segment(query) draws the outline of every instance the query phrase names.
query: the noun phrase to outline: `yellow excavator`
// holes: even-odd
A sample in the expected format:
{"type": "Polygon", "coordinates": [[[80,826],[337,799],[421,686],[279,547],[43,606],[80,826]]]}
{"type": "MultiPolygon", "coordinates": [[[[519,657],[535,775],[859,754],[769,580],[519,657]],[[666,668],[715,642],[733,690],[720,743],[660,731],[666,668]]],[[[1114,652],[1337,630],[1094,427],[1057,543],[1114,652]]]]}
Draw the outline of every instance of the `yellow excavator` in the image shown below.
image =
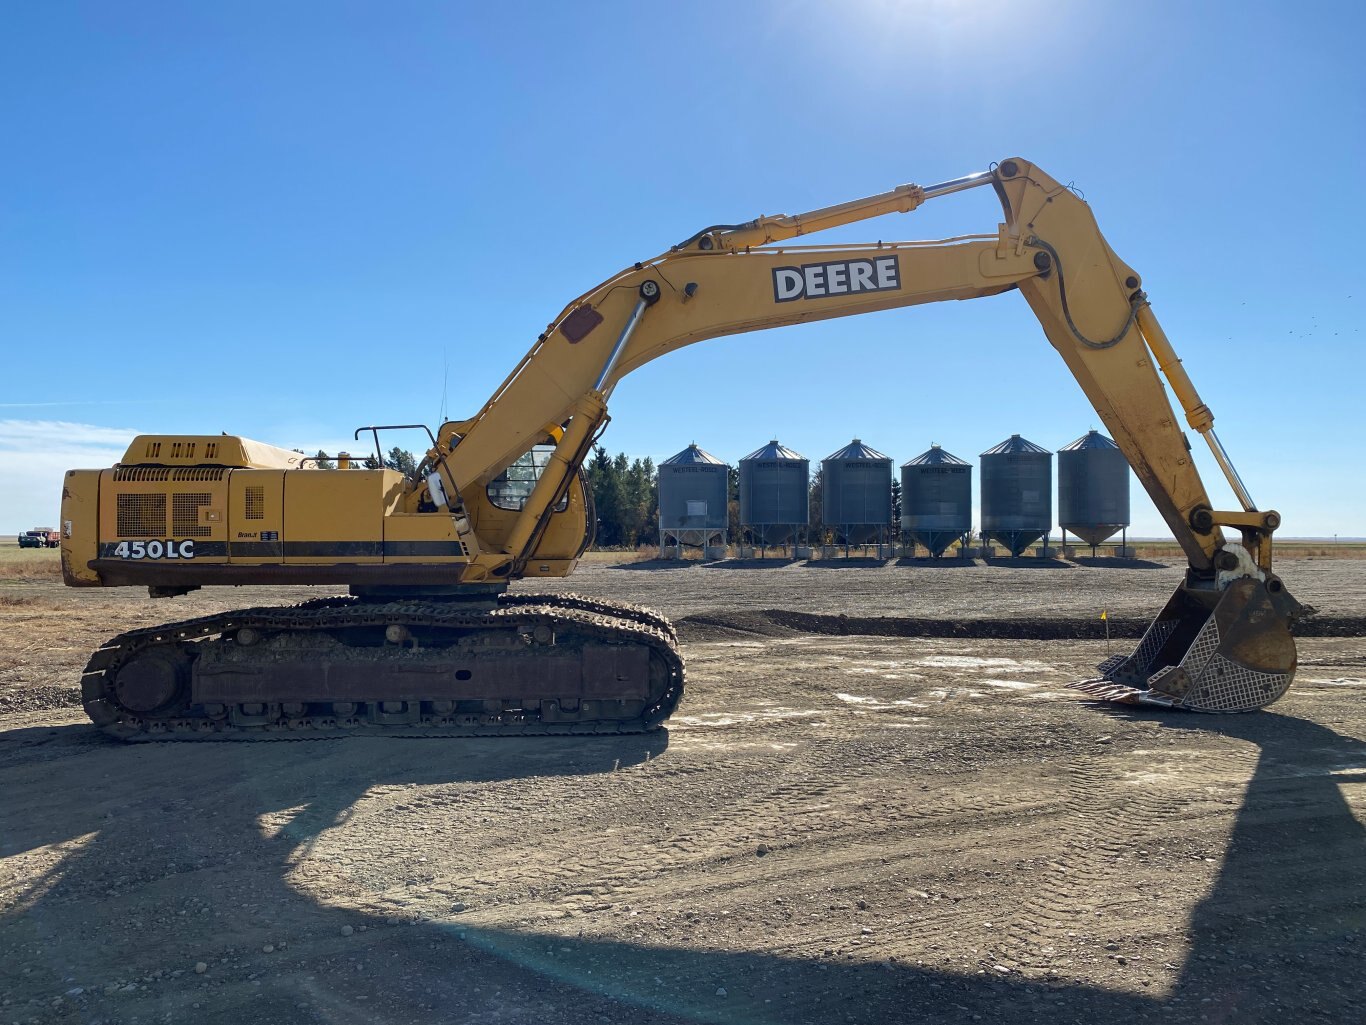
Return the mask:
{"type": "Polygon", "coordinates": [[[513,579],[567,576],[591,541],[595,517],[580,466],[608,421],[607,402],[616,384],[631,371],[682,346],[713,337],[943,300],[971,299],[1019,289],[1141,481],[1189,560],[1185,578],[1131,655],[1109,658],[1080,689],[1098,698],[1209,712],[1253,711],[1275,701],[1290,686],[1297,660],[1290,627],[1301,609],[1272,570],[1272,538],[1280,516],[1257,509],[1213,430],[1213,420],[1151,310],[1140,276],[1111,251],[1085,202],[1032,164],[1012,157],[985,171],[925,188],[914,184],[811,212],[707,227],[652,260],[641,260],[568,304],[473,418],[440,425],[416,474],[346,465],[326,471],[297,453],[232,436],[139,436],[112,469],[68,471],[64,482],[61,551],[65,582],[72,586],[147,586],[153,596],[178,595],[206,585],[277,584],[346,585],[350,595],[207,616],[121,634],[93,654],[82,679],[84,707],[97,725],[125,739],[246,739],[348,732],[436,736],[635,732],[658,728],[681,699],[685,672],[673,628],[664,617],[640,607],[568,594],[508,593],[513,579]],[[1005,213],[995,232],[922,242],[790,246],[791,239],[881,215],[910,212],[929,200],[983,186],[994,188],[1005,213]],[[1225,474],[1241,509],[1213,509],[1161,378],[1225,474]]]}

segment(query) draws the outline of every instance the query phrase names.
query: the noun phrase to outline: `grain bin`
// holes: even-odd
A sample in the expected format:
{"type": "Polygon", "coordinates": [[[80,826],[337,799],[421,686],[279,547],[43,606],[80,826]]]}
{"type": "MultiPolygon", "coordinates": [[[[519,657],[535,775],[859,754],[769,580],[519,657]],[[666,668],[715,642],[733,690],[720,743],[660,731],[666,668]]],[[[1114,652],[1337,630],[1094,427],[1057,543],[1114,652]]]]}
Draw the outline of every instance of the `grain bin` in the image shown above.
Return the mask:
{"type": "Polygon", "coordinates": [[[1049,535],[1052,523],[1052,456],[1049,451],[1015,434],[1005,441],[981,454],[981,513],[983,538],[994,539],[1005,546],[1012,556],[1018,556],[1032,543],[1049,535]]]}
{"type": "Polygon", "coordinates": [[[822,461],[822,521],[847,545],[884,544],[890,526],[892,465],[891,458],[864,444],[857,437],[847,446],[833,453],[822,461]]]}
{"type": "Polygon", "coordinates": [[[709,548],[724,546],[728,526],[729,466],[694,443],[681,452],[663,461],[658,468],[660,542],[662,548],[686,546],[709,548]]]}
{"type": "Polygon", "coordinates": [[[809,524],[809,459],[783,446],[775,439],[738,461],[740,522],[757,542],[764,545],[782,545],[792,540],[809,524]]]}
{"type": "Polygon", "coordinates": [[[1130,524],[1129,464],[1115,442],[1095,430],[1091,431],[1058,451],[1058,519],[1064,535],[1069,531],[1090,545],[1094,556],[1096,546],[1130,524]]]}
{"type": "Polygon", "coordinates": [[[932,557],[937,558],[955,541],[962,541],[964,549],[972,526],[972,485],[970,464],[936,445],[901,465],[901,528],[910,541],[928,549],[932,557]]]}

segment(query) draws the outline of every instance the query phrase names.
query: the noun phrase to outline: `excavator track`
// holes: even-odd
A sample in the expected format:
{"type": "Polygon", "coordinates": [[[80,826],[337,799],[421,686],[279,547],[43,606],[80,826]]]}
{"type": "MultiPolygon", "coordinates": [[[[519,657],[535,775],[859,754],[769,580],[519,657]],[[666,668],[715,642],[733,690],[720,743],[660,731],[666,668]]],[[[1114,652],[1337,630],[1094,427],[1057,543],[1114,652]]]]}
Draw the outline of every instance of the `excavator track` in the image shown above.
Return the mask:
{"type": "Polygon", "coordinates": [[[471,737],[640,733],[658,728],[675,709],[683,694],[684,669],[673,625],[650,609],[569,594],[503,594],[494,607],[471,607],[467,602],[423,598],[383,601],[342,597],[319,599],[293,606],[244,609],[131,631],[111,639],[93,655],[81,677],[86,714],[107,733],[125,740],[296,740],[341,736],[471,737]]]}
{"type": "Polygon", "coordinates": [[[661,613],[648,607],[582,595],[572,592],[550,594],[536,593],[504,593],[499,598],[500,604],[506,607],[523,607],[531,605],[550,605],[627,619],[659,630],[669,637],[675,647],[679,639],[673,622],[661,613]]]}

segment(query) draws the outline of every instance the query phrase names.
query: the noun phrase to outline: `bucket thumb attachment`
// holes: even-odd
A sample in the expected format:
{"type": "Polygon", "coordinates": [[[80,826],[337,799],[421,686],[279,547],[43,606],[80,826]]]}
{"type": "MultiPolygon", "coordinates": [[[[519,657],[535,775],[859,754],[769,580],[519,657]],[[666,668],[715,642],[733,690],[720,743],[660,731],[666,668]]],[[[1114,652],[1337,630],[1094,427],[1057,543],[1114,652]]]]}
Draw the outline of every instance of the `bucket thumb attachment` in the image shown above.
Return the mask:
{"type": "Polygon", "coordinates": [[[1071,685],[1076,689],[1105,700],[1215,713],[1243,712],[1264,708],[1280,698],[1291,685],[1296,665],[1296,648],[1290,629],[1302,608],[1275,576],[1267,573],[1265,580],[1250,576],[1237,577],[1220,590],[1211,582],[1201,587],[1189,581],[1180,586],[1145,634],[1132,656],[1116,655],[1097,666],[1102,677],[1071,685]]]}

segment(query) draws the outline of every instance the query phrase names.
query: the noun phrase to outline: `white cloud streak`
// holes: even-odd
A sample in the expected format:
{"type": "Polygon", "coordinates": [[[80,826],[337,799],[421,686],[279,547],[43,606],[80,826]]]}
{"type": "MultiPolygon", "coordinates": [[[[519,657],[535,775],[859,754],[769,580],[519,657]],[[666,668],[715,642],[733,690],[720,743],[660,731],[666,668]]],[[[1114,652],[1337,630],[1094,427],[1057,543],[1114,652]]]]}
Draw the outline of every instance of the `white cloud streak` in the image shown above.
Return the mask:
{"type": "Polygon", "coordinates": [[[11,534],[38,526],[57,527],[63,476],[68,469],[108,467],[121,458],[129,442],[139,432],[135,429],[56,420],[0,419],[0,533],[11,534]]]}
{"type": "MultiPolygon", "coordinates": [[[[63,476],[68,469],[107,468],[121,460],[132,438],[143,431],[130,427],[120,427],[59,420],[0,419],[0,534],[13,534],[34,527],[57,527],[63,476]]],[[[320,449],[332,453],[348,449],[360,459],[368,453],[364,441],[335,441],[297,445],[311,455],[320,449]]]]}

